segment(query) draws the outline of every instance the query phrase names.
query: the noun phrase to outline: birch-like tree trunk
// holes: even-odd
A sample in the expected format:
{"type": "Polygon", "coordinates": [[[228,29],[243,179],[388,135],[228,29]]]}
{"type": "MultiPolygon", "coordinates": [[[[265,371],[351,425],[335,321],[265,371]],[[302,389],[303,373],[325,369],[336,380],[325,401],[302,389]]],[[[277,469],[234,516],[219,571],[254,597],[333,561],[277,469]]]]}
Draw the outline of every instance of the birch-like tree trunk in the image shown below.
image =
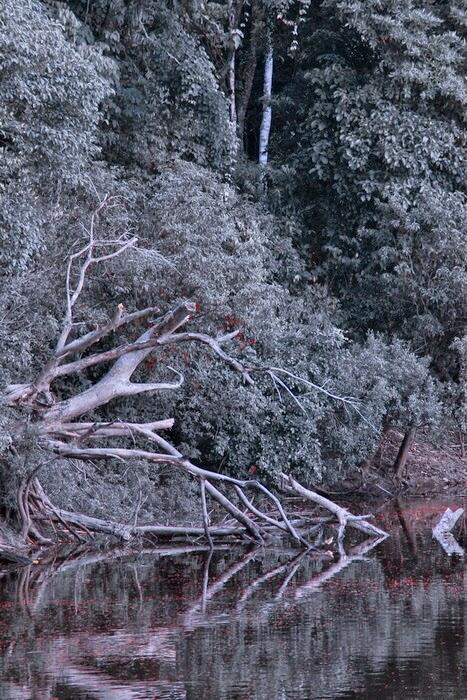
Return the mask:
{"type": "Polygon", "coordinates": [[[272,114],[271,100],[272,92],[273,66],[273,50],[271,36],[268,37],[264,68],[263,95],[263,102],[262,119],[260,128],[259,143],[259,164],[264,167],[268,164],[269,142],[272,114]]]}
{"type": "Polygon", "coordinates": [[[229,37],[229,43],[227,65],[227,87],[229,103],[229,115],[231,123],[236,125],[237,121],[236,98],[236,73],[235,64],[236,50],[239,44],[240,38],[237,27],[238,17],[237,3],[233,0],[229,0],[228,9],[229,37]]]}

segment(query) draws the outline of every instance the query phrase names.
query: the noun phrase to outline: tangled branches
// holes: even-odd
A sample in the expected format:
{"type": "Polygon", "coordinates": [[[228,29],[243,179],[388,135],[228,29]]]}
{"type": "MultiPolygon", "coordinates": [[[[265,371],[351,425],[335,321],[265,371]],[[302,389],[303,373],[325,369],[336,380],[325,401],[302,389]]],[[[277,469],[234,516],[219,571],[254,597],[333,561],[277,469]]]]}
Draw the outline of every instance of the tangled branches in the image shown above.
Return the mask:
{"type": "MultiPolygon", "coordinates": [[[[177,390],[185,380],[182,373],[168,366],[174,381],[136,382],[131,379],[138,368],[148,357],[163,347],[185,343],[200,344],[208,347],[218,361],[225,363],[253,388],[255,375],[262,374],[270,378],[282,402],[285,391],[303,411],[303,406],[292,388],[299,382],[357,409],[355,400],[350,397],[341,397],[285,369],[246,365],[225,350],[225,346],[239,334],[239,330],[215,337],[184,330],[198,310],[192,301],[182,301],[165,315],[153,318],[159,312],[154,306],[128,314],[120,303],[107,322],[91,331],[80,335],[73,315],[75,306],[83,290],[89,267],[113,258],[136,246],[136,239],[127,237],[102,241],[95,236],[95,223],[99,213],[108,201],[106,197],[93,215],[87,244],[70,256],[66,276],[66,311],[53,355],[33,382],[7,387],[5,399],[8,405],[14,407],[26,406],[31,408],[39,447],[53,458],[81,460],[117,460],[125,464],[137,458],[156,465],[166,464],[189,475],[199,482],[202,528],[186,528],[155,525],[127,525],[64,511],[53,504],[45,493],[39,480],[40,464],[24,478],[18,493],[18,507],[23,522],[22,535],[44,545],[47,541],[38,528],[38,524],[45,519],[61,525],[72,537],[81,540],[97,531],[128,539],[136,535],[173,536],[205,536],[212,548],[214,538],[241,537],[263,544],[276,533],[290,537],[299,547],[310,548],[314,546],[305,527],[290,514],[276,494],[256,479],[238,479],[195,465],[162,436],[161,432],[174,426],[173,418],[138,423],[119,420],[90,422],[80,419],[119,398],[177,390]],[[70,377],[98,365],[105,365],[107,369],[100,379],[86,389],[60,401],[54,393],[54,383],[58,378],[70,377]],[[149,326],[136,341],[124,343],[103,351],[94,349],[96,345],[119,329],[142,320],[149,326]],[[228,523],[211,524],[208,508],[208,497],[229,519],[228,523]],[[121,447],[122,439],[129,438],[127,447],[121,447]]],[[[338,543],[342,542],[346,526],[380,538],[384,533],[366,520],[371,516],[355,516],[328,499],[304,487],[289,475],[281,472],[279,477],[282,490],[292,493],[330,513],[338,526],[338,543]]]]}

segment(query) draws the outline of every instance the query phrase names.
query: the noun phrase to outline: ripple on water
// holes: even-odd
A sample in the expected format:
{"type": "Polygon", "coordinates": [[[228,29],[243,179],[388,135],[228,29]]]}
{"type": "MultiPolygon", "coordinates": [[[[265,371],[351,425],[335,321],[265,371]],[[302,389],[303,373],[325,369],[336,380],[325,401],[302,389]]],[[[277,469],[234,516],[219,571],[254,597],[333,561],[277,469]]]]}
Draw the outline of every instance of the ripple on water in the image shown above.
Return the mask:
{"type": "Polygon", "coordinates": [[[391,530],[391,537],[363,557],[344,561],[315,559],[281,551],[218,551],[211,557],[205,552],[164,556],[155,552],[112,560],[74,560],[48,567],[38,566],[0,577],[0,700],[26,700],[38,698],[128,700],[143,699],[226,700],[401,699],[465,700],[467,694],[465,575],[462,562],[449,560],[431,538],[431,526],[446,504],[411,502],[379,514],[380,526],[391,530]]]}

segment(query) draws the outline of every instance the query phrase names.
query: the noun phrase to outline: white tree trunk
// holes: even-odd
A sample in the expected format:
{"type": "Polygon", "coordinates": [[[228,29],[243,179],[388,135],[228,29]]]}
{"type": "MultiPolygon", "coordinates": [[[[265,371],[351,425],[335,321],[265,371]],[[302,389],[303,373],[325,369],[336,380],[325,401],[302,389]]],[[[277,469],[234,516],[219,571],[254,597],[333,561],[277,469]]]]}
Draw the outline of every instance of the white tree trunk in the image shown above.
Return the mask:
{"type": "Polygon", "coordinates": [[[259,147],[259,164],[264,167],[268,164],[269,141],[272,113],[271,103],[272,89],[273,67],[273,50],[271,41],[269,39],[267,52],[265,57],[263,91],[263,106],[262,119],[260,128],[259,147]]]}
{"type": "Polygon", "coordinates": [[[237,9],[235,0],[229,0],[228,10],[229,30],[229,53],[227,69],[227,82],[229,105],[229,115],[231,123],[236,125],[237,121],[236,100],[236,83],[235,60],[237,46],[237,42],[239,38],[237,34],[237,9]]]}

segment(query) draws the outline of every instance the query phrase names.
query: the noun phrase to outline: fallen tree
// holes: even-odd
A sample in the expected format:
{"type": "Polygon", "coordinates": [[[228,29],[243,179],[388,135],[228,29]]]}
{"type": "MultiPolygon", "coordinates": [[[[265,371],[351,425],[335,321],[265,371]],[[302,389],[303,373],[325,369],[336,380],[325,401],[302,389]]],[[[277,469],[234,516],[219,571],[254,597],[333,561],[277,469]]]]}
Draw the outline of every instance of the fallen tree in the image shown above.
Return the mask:
{"type": "MultiPolygon", "coordinates": [[[[82,541],[95,532],[110,534],[124,540],[140,535],[162,537],[191,537],[204,535],[212,548],[214,538],[242,537],[262,543],[275,533],[287,535],[302,547],[312,548],[306,526],[289,513],[275,492],[256,479],[238,479],[194,464],[161,434],[175,425],[173,417],[147,422],[127,422],[116,417],[110,421],[89,421],[84,418],[118,399],[177,390],[184,381],[183,373],[170,367],[165,368],[173,375],[173,381],[135,382],[132,377],[145,360],[165,347],[182,344],[197,344],[207,347],[218,361],[224,362],[247,384],[254,387],[256,375],[264,375],[270,379],[279,396],[286,395],[303,408],[292,386],[300,383],[357,409],[352,398],[338,396],[286,369],[267,366],[248,366],[225,350],[225,346],[240,334],[240,329],[215,337],[185,329],[197,312],[196,304],[184,300],[164,315],[157,317],[158,309],[150,307],[128,314],[120,303],[109,321],[89,332],[79,333],[80,324],[75,322],[74,311],[84,287],[89,268],[119,256],[138,242],[135,238],[123,237],[116,240],[101,240],[96,237],[96,220],[109,199],[104,197],[92,217],[87,243],[69,257],[66,275],[66,311],[53,354],[33,381],[8,386],[3,399],[8,407],[23,410],[34,427],[36,446],[47,458],[34,464],[23,478],[17,494],[18,510],[22,524],[21,539],[45,545],[52,541],[39,529],[44,521],[58,524],[69,537],[82,541]],[[44,465],[59,459],[91,461],[114,460],[127,464],[136,459],[156,465],[170,465],[198,480],[202,527],[186,527],[163,525],[130,525],[66,511],[51,502],[40,481],[40,472],[44,465]],[[61,400],[54,389],[56,383],[102,365],[108,367],[99,380],[61,400]],[[121,329],[143,321],[147,328],[134,342],[125,342],[105,350],[95,349],[96,345],[121,329]],[[208,508],[208,497],[229,519],[228,523],[211,524],[208,508]]],[[[342,542],[347,526],[376,537],[385,536],[381,530],[368,522],[370,515],[356,516],[327,498],[307,489],[286,473],[279,473],[278,487],[288,493],[293,493],[329,512],[338,525],[338,543],[342,542]]]]}

